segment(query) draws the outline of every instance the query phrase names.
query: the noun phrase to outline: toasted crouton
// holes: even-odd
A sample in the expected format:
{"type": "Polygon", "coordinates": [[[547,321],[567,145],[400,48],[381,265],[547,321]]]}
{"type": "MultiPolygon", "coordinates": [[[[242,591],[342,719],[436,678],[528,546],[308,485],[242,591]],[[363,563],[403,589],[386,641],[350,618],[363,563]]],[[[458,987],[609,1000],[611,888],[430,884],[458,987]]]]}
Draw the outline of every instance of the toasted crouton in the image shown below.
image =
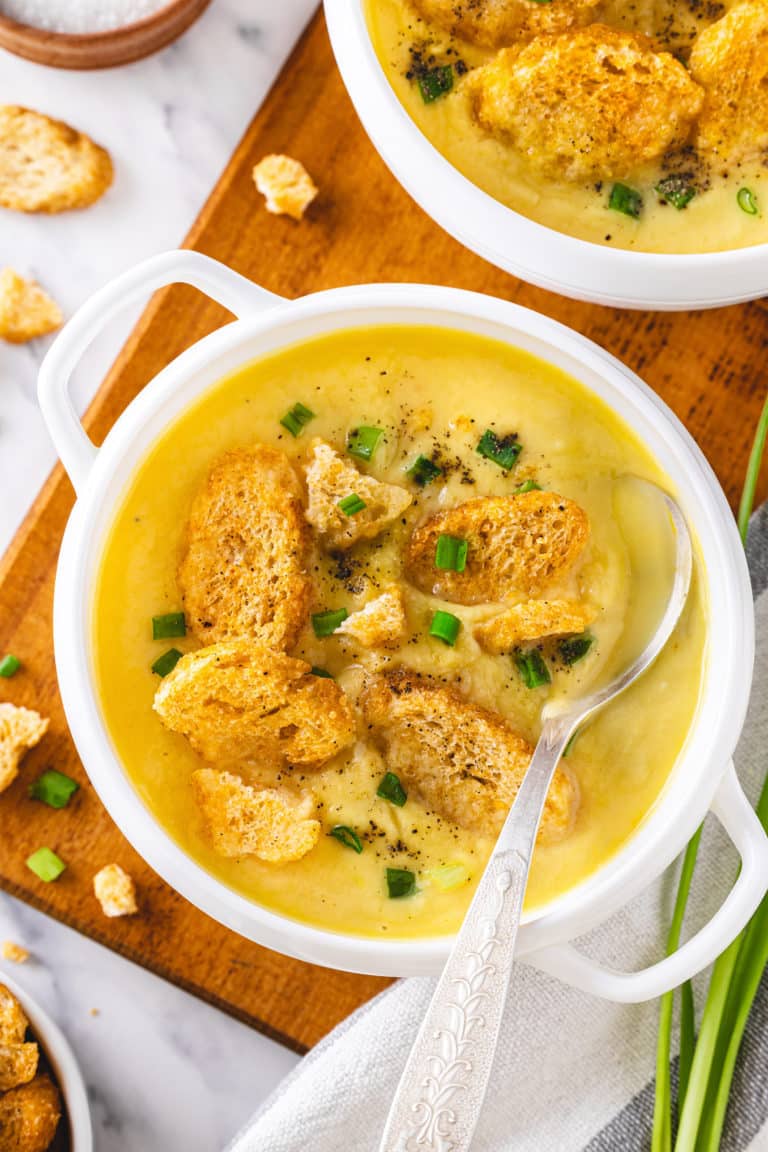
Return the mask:
{"type": "Polygon", "coordinates": [[[17,1086],[28,1082],[33,1079],[36,1074],[39,1056],[38,1044],[34,1043],[0,1044],[0,1092],[4,1092],[17,1086]]]}
{"type": "Polygon", "coordinates": [[[695,79],[705,90],[704,108],[698,126],[697,145],[728,162],[762,158],[768,148],[768,0],[743,0],[729,10],[726,15],[699,35],[690,56],[690,69],[695,79]]]}
{"type": "Polygon", "coordinates": [[[49,720],[40,716],[37,712],[8,703],[0,703],[0,793],[9,787],[18,774],[19,765],[25,753],[39,743],[49,726],[49,720]]]}
{"type": "Polygon", "coordinates": [[[26,280],[8,266],[0,271],[0,338],[12,343],[22,343],[53,331],[62,325],[63,316],[58,306],[35,281],[26,280]]]}
{"type": "Polygon", "coordinates": [[[89,206],[106,191],[113,179],[113,168],[109,154],[85,135],[75,130],[65,123],[26,108],[3,104],[0,108],[0,206],[18,211],[52,213],[89,206]]]}
{"type": "Polygon", "coordinates": [[[5,986],[0,984],[0,1045],[4,1046],[22,1044],[28,1027],[28,1021],[17,999],[5,986]]]}
{"type": "Polygon", "coordinates": [[[336,630],[336,635],[347,636],[356,641],[366,648],[397,648],[405,638],[406,630],[406,620],[402,588],[394,583],[375,599],[369,602],[360,610],[348,616],[336,630]]]}
{"type": "Polygon", "coordinates": [[[514,606],[497,616],[475,627],[474,635],[483,648],[494,654],[509,652],[517,646],[547,638],[571,635],[582,633],[596,617],[596,611],[589,606],[564,600],[531,600],[514,606]]]}
{"type": "Polygon", "coordinates": [[[277,649],[292,646],[309,614],[312,584],[305,567],[310,538],[301,503],[298,478],[284,453],[259,444],[248,450],[234,450],[219,459],[195,497],[187,527],[186,548],[178,574],[187,624],[200,643],[207,644],[243,637],[277,649]]]}
{"type": "Polygon", "coordinates": [[[402,487],[382,482],[359,472],[354,465],[322,440],[316,439],[312,445],[312,457],[305,469],[307,479],[308,497],[307,520],[323,536],[330,547],[343,550],[349,548],[359,540],[375,538],[412,503],[412,496],[402,487]],[[364,509],[353,515],[347,515],[339,507],[339,501],[354,494],[366,503],[364,509]]]}
{"type": "Polygon", "coordinates": [[[300,859],[312,849],[319,840],[321,825],[312,815],[314,810],[312,797],[305,793],[297,795],[283,788],[258,788],[248,785],[238,776],[228,772],[203,769],[192,774],[192,785],[196,801],[202,812],[213,847],[219,854],[229,857],[252,855],[270,863],[281,863],[300,859]]]}
{"type": "Polygon", "coordinates": [[[266,199],[266,210],[274,214],[285,214],[298,221],[302,218],[309,204],[314,200],[318,193],[317,187],[302,164],[293,158],[283,155],[270,154],[264,157],[253,169],[253,176],[257,189],[266,199]]]}
{"type": "Polygon", "coordinates": [[[105,915],[110,918],[134,914],[138,912],[134,882],[130,875],[118,864],[114,863],[104,866],[94,877],[93,883],[95,895],[99,902],[105,915]]]}
{"type": "Polygon", "coordinates": [[[486,48],[496,48],[516,43],[544,33],[558,33],[587,22],[600,0],[550,0],[546,3],[536,0],[463,0],[412,0],[414,6],[424,18],[436,24],[449,34],[486,48]]]}
{"type": "Polygon", "coordinates": [[[222,764],[248,760],[272,764],[319,766],[355,740],[355,724],[351,704],[334,680],[313,675],[309,664],[243,640],[214,645],[184,656],[159,687],[153,705],[165,726],[186,736],[195,750],[208,762],[222,764]]]}
{"type": "MultiPolygon", "coordinates": [[[[532,754],[532,747],[498,715],[466,700],[455,688],[439,685],[402,668],[368,679],[361,698],[365,721],[383,746],[387,765],[418,793],[428,807],[457,825],[488,836],[496,836],[516,795],[532,754]]],[[[569,776],[559,770],[551,787],[542,821],[542,836],[553,837],[569,830],[576,802],[575,788],[569,776]]]]}
{"type": "Polygon", "coordinates": [[[652,42],[642,35],[622,32],[596,24],[572,33],[540,37],[525,46],[503,49],[491,62],[469,74],[466,84],[474,117],[485,130],[507,142],[524,155],[529,164],[545,176],[573,181],[627,177],[641,166],[686,143],[703,101],[703,92],[672,54],[654,51],[652,42]]]}
{"type": "MultiPolygon", "coordinates": [[[[4,959],[16,964],[24,964],[29,960],[30,954],[28,950],[15,942],[10,940],[4,940],[0,946],[0,955],[4,959]]],[[[0,1000],[0,1041],[2,1038],[2,1001],[0,1000]]],[[[0,998],[2,995],[2,990],[0,990],[0,998]]]]}
{"type": "Polygon", "coordinates": [[[0,1098],[0,1149],[4,1152],[46,1152],[52,1145],[61,1115],[61,1101],[57,1088],[47,1075],[39,1075],[29,1083],[13,1089],[0,1098]]]}
{"type": "Polygon", "coordinates": [[[413,532],[406,551],[406,572],[409,579],[421,590],[458,603],[469,604],[500,601],[513,594],[540,595],[571,569],[584,547],[589,534],[589,522],[585,513],[575,502],[550,492],[534,490],[516,495],[475,499],[434,515],[413,532]],[[466,565],[462,572],[437,569],[435,565],[437,542],[441,534],[466,539],[468,546],[466,565]]]}

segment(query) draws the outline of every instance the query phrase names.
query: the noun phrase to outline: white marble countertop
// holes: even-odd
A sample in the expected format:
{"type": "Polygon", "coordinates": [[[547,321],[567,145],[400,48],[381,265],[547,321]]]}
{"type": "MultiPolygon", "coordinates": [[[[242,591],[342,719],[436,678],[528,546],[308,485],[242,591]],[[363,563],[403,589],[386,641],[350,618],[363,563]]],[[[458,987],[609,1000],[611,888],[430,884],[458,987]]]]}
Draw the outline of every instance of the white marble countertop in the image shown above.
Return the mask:
{"type": "MultiPolygon", "coordinates": [[[[95,288],[139,259],[180,243],[315,4],[308,0],[214,0],[204,16],[180,41],[155,57],[121,69],[92,73],[55,71],[0,53],[3,102],[23,104],[67,120],[109,148],[116,163],[116,183],[100,203],[86,212],[47,217],[0,213],[0,262],[39,279],[69,315],[95,288]]],[[[0,896],[0,940],[10,938],[28,947],[34,956],[24,967],[8,966],[12,975],[61,1022],[82,1064],[91,1100],[98,1152],[217,1152],[294,1063],[297,1057],[226,1016],[12,899],[0,896]]],[[[48,343],[42,340],[15,347],[0,343],[0,554],[6,547],[55,459],[35,401],[36,371],[48,343]]],[[[132,318],[127,316],[90,352],[76,381],[77,401],[84,407],[118,348],[132,318]]]]}

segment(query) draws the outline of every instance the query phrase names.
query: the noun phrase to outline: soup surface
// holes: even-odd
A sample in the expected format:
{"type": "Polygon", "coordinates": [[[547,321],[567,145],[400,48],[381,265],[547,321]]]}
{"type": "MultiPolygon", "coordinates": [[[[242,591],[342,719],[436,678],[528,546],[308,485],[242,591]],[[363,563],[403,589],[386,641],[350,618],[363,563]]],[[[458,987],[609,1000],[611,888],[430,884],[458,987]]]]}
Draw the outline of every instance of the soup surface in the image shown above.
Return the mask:
{"type": "MultiPolygon", "coordinates": [[[[531,145],[531,131],[493,132],[478,122],[472,90],[475,72],[496,58],[498,49],[471,44],[418,14],[410,0],[366,0],[366,12],[371,37],[382,68],[403,107],[435,148],[470,181],[513,210],[552,229],[603,245],[659,253],[701,253],[739,248],[768,242],[768,176],[764,159],[768,123],[750,127],[754,145],[731,156],[708,151],[697,143],[696,120],[686,141],[643,163],[618,158],[613,166],[589,177],[562,178],[542,171],[530,161],[523,143],[539,155],[551,148],[557,104],[565,108],[577,92],[565,74],[558,81],[538,139],[531,145]]],[[[698,34],[715,23],[734,4],[702,3],[697,0],[637,0],[636,4],[605,0],[590,15],[609,29],[645,33],[685,67],[698,34]]],[[[529,79],[521,81],[519,121],[536,115],[530,95],[541,81],[532,71],[529,79]]],[[[768,74],[768,41],[764,32],[754,45],[752,67],[768,74]]],[[[762,92],[766,83],[758,79],[749,107],[765,119],[762,92]]],[[[610,88],[610,62],[604,75],[606,103],[614,99],[610,88]]],[[[589,116],[582,130],[586,141],[598,130],[589,116]]],[[[505,123],[514,124],[512,112],[496,111],[505,123]]],[[[734,74],[747,67],[747,60],[733,62],[734,74]]],[[[747,99],[749,81],[745,79],[738,99],[747,99]]],[[[422,0],[422,5],[439,7],[443,0],[422,0]]],[[[746,0],[760,10],[765,0],[746,0]]],[[[482,9],[482,2],[465,8],[482,9]]],[[[570,0],[550,0],[552,5],[570,0]]]]}
{"type": "MultiPolygon", "coordinates": [[[[494,839],[431,811],[413,788],[402,806],[376,794],[389,764],[357,710],[361,683],[385,669],[406,668],[497,714],[530,743],[538,736],[542,704],[560,693],[577,693],[629,660],[657,621],[672,575],[673,536],[657,502],[621,476],[627,473],[665,483],[653,459],[623,422],[577,381],[526,352],[494,340],[450,330],[415,326],[355,329],[309,341],[254,362],[221,382],[178,418],[149,451],[129,486],[105,546],[94,606],[94,658],[103,712],[114,746],[145,803],[184,851],[233,889],[283,914],[342,932],[403,937],[443,934],[458,928],[494,839]],[[407,489],[414,501],[383,533],[342,553],[313,544],[311,613],[343,608],[352,613],[395,582],[403,593],[407,624],[404,640],[397,649],[367,648],[348,636],[316,636],[308,614],[292,653],[334,676],[356,710],[357,740],[322,766],[281,771],[281,781],[309,793],[323,831],[312,850],[296,861],[276,865],[252,855],[225,857],[216,852],[190,786],[193,774],[205,765],[184,736],[165,728],[152,705],[161,680],[150,668],[170,643],[152,638],[151,619],[182,609],[178,579],[191,505],[214,464],[228,451],[266,445],[283,450],[300,478],[317,436],[344,455],[349,433],[363,424],[384,430],[369,463],[353,460],[359,471],[407,489]],[[481,497],[510,495],[522,486],[574,500],[589,518],[590,537],[576,566],[549,595],[565,595],[591,606],[589,652],[568,666],[549,643],[537,647],[552,680],[530,688],[514,654],[484,651],[473,630],[499,613],[500,604],[450,602],[417,587],[403,575],[403,554],[414,529],[435,513],[481,497]],[[522,447],[508,469],[477,452],[478,441],[486,428],[522,447]],[[447,611],[460,622],[454,646],[428,634],[435,611],[447,611]],[[316,415],[294,438],[279,421],[297,401],[316,415]],[[421,453],[442,470],[422,488],[405,471],[421,453]],[[414,877],[407,897],[389,895],[386,869],[401,869],[414,877]],[[360,853],[328,833],[340,824],[360,836],[360,853]]],[[[561,834],[539,840],[527,893],[528,909],[543,905],[590,875],[627,841],[654,804],[684,744],[699,696],[705,645],[705,619],[702,586],[697,579],[676,634],[653,669],[576,737],[564,765],[576,797],[573,819],[561,834]]],[[[185,654],[200,647],[189,633],[171,643],[185,654]]]]}

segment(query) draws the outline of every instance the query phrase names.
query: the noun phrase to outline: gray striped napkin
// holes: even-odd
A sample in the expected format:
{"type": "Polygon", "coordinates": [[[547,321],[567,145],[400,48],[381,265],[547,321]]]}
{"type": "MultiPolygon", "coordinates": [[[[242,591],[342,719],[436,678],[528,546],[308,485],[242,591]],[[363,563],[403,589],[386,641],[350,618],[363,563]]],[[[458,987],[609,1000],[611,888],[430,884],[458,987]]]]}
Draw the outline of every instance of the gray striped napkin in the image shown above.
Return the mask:
{"type": "MultiPolygon", "coordinates": [[[[571,989],[522,963],[516,972],[490,1090],[472,1152],[646,1152],[650,1146],[658,1002],[626,1007],[606,1002],[571,989]]],[[[401,980],[344,1022],[309,1054],[259,1110],[229,1148],[235,1152],[375,1152],[400,1074],[435,984],[429,978],[401,980]]],[[[756,602],[758,659],[749,715],[736,757],[737,771],[751,801],[755,803],[768,763],[768,504],[752,520],[748,551],[756,602]]],[[[722,1144],[723,1152],[768,1152],[768,981],[764,979],[745,1035],[722,1144]]],[[[620,913],[580,941],[581,948],[620,968],[635,969],[660,958],[676,890],[677,867],[672,868],[620,913]]],[[[685,928],[692,933],[714,913],[734,879],[737,857],[715,819],[706,822],[685,928]]],[[[706,973],[697,980],[697,1004],[702,1004],[706,973]]]]}

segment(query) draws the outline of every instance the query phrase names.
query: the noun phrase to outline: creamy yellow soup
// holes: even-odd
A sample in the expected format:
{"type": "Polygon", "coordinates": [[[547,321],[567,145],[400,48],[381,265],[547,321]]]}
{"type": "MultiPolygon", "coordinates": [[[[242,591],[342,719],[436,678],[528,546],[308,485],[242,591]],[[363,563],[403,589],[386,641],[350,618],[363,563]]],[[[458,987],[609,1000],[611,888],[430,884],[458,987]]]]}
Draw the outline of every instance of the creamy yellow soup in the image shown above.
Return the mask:
{"type": "MultiPolygon", "coordinates": [[[[443,934],[457,929],[493,844],[490,839],[457,827],[425,809],[413,795],[401,809],[375,795],[386,765],[359,722],[357,744],[317,772],[295,771],[293,783],[312,790],[325,833],[339,823],[359,831],[364,847],[359,855],[327,835],[300,861],[276,866],[252,857],[228,859],[214,853],[193,798],[189,778],[203,764],[182,736],[167,731],[151,708],[159,680],[150,667],[170,642],[152,641],[151,617],[181,608],[177,572],[191,500],[214,462],[227,450],[259,442],[280,447],[299,469],[316,434],[343,451],[348,431],[362,423],[386,429],[367,471],[381,479],[410,486],[416,499],[401,521],[373,542],[356,546],[343,564],[319,550],[314,568],[316,609],[360,607],[391,579],[402,579],[401,551],[413,527],[434,511],[478,496],[509,493],[528,479],[579,502],[589,516],[592,532],[582,561],[560,590],[598,608],[589,655],[570,669],[553,667],[552,686],[529,690],[510,656],[488,656],[472,637],[472,623],[489,618],[499,606],[446,604],[405,584],[409,639],[397,652],[371,652],[335,636],[317,640],[308,622],[294,653],[332,673],[353,700],[365,671],[401,665],[453,682],[468,698],[501,714],[531,742],[538,736],[541,707],[553,694],[579,692],[627,661],[656,622],[671,578],[674,551],[669,526],[659,509],[620,478],[628,473],[665,483],[654,460],[630,430],[599,400],[568,375],[514,347],[474,335],[416,326],[357,329],[308,341],[252,363],[220,383],[175,421],[147,453],[120,505],[103,554],[93,612],[94,658],[103,713],[112,741],[138,792],[163,827],[190,856],[234,890],[283,914],[341,932],[409,937],[443,934]],[[509,473],[476,453],[479,434],[486,428],[518,433],[523,449],[509,473]],[[403,474],[417,454],[438,450],[445,473],[420,491],[403,474]],[[427,636],[431,614],[441,606],[463,621],[455,648],[427,636]],[[406,868],[416,874],[416,892],[407,898],[389,898],[385,878],[386,867],[406,868]],[[280,426],[280,417],[299,400],[317,415],[296,440],[280,426]]],[[[588,877],[627,841],[655,803],[683,747],[699,698],[706,634],[702,584],[696,578],[686,612],[669,646],[652,670],[578,736],[566,760],[581,795],[571,834],[537,847],[527,895],[527,908],[539,907],[588,877]]],[[[172,643],[186,652],[197,646],[189,635],[172,643]]]]}
{"type": "MultiPolygon", "coordinates": [[[[469,180],[506,206],[543,225],[578,238],[613,247],[660,253],[697,253],[735,249],[768,242],[768,172],[760,160],[702,168],[700,161],[681,156],[676,171],[693,170],[691,183],[700,189],[685,207],[679,210],[654,191],[667,173],[656,163],[630,173],[617,172],[614,177],[639,193],[643,202],[638,219],[608,207],[613,181],[570,183],[541,176],[512,146],[483,131],[473,119],[461,77],[490,59],[495,53],[450,37],[436,26],[422,19],[406,0],[367,0],[366,11],[372,41],[384,72],[403,107],[434,147],[469,180]],[[425,104],[418,83],[418,61],[430,68],[450,65],[453,85],[449,93],[425,104]],[[752,197],[742,201],[749,211],[741,209],[737,196],[745,188],[752,197]]],[[[608,0],[594,17],[618,28],[658,35],[672,53],[684,55],[696,33],[723,13],[725,4],[685,6],[677,25],[653,18],[654,6],[645,0],[626,5],[622,0],[608,0]]]]}

